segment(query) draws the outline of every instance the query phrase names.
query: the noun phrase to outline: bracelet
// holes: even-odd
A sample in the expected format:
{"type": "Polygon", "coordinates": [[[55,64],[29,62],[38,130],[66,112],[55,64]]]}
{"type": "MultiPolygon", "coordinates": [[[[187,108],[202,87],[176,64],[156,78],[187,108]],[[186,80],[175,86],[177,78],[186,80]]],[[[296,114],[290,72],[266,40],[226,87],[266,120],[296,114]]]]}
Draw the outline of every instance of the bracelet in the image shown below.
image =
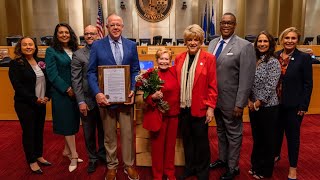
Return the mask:
{"type": "Polygon", "coordinates": [[[257,111],[259,110],[259,107],[257,108],[254,102],[253,104],[253,106],[256,112],[257,111]]]}

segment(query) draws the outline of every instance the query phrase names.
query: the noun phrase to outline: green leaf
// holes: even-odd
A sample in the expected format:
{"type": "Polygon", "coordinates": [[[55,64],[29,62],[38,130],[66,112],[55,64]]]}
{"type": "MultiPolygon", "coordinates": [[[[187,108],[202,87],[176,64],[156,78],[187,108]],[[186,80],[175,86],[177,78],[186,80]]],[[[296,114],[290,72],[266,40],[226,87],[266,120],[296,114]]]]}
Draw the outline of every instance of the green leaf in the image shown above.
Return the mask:
{"type": "Polygon", "coordinates": [[[146,99],[148,97],[149,93],[150,92],[145,91],[143,95],[143,98],[146,99]]]}

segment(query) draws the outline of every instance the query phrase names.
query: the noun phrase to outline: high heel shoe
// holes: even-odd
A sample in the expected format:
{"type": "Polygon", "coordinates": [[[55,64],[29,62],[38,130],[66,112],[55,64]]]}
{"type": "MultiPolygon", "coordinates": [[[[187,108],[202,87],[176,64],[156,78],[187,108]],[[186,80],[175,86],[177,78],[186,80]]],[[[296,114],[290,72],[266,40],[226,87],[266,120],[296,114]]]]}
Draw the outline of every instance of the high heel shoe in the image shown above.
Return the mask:
{"type": "Polygon", "coordinates": [[[32,170],[31,168],[32,173],[39,174],[43,174],[43,172],[40,167],[38,170],[32,170]]]}
{"type": "Polygon", "coordinates": [[[52,165],[49,161],[45,160],[46,161],[42,162],[38,160],[37,160],[41,165],[46,166],[51,166],[52,165]]]}
{"type": "MultiPolygon", "coordinates": [[[[72,160],[71,153],[69,154],[63,152],[62,155],[65,157],[70,158],[68,159],[72,160]]],[[[82,163],[84,161],[82,159],[78,158],[77,157],[77,161],[78,163],[82,163]]]]}
{"type": "Polygon", "coordinates": [[[69,166],[69,172],[71,172],[75,170],[77,168],[78,158],[71,158],[71,162],[69,166]]]}

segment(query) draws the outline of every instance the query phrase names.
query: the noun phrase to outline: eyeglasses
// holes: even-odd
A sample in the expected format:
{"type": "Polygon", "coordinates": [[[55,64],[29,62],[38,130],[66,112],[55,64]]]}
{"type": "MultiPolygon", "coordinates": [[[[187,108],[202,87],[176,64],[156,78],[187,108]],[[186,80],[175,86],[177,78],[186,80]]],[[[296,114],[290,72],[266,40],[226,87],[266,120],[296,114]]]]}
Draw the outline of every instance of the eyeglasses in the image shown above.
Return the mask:
{"type": "Polygon", "coordinates": [[[224,26],[230,26],[235,25],[235,22],[231,21],[221,21],[220,24],[220,26],[226,25],[224,26]]]}
{"type": "Polygon", "coordinates": [[[122,24],[109,24],[111,25],[107,25],[111,27],[111,28],[115,28],[117,26],[118,27],[122,27],[122,24]]]}
{"type": "Polygon", "coordinates": [[[85,36],[91,35],[92,36],[96,35],[98,33],[91,32],[87,32],[89,33],[84,33],[85,36]]]}

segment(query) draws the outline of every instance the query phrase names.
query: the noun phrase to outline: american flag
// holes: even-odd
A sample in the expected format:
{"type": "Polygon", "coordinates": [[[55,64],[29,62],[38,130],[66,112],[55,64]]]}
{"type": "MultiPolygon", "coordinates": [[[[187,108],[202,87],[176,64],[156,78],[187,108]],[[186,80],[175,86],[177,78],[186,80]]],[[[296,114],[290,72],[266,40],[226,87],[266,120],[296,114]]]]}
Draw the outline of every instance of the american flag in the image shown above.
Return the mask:
{"type": "Polygon", "coordinates": [[[100,0],[98,0],[98,12],[96,24],[97,29],[99,37],[102,38],[104,37],[104,21],[103,14],[102,5],[100,0]]]}
{"type": "Polygon", "coordinates": [[[204,14],[203,21],[203,25],[204,35],[205,40],[207,36],[207,2],[206,2],[204,14]]]}

